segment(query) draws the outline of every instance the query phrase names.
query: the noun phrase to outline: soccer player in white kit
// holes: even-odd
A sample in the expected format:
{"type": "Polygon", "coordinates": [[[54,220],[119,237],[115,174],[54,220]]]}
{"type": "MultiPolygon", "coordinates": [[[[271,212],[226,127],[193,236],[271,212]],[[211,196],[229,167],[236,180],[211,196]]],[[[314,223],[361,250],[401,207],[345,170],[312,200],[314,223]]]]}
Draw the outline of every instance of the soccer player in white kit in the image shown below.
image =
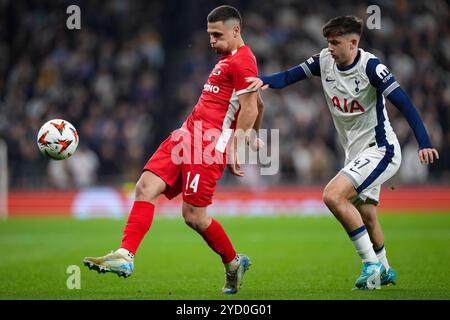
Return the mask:
{"type": "Polygon", "coordinates": [[[381,184],[393,176],[399,168],[401,161],[401,152],[399,143],[389,121],[385,106],[385,97],[404,115],[413,131],[419,145],[418,157],[422,164],[428,164],[439,158],[437,150],[433,148],[423,123],[413,104],[387,67],[374,55],[358,47],[363,28],[362,20],[354,16],[340,16],[328,21],[323,28],[323,34],[328,43],[328,47],[299,65],[286,71],[258,78],[253,77],[246,79],[251,83],[248,89],[282,88],[298,81],[317,76],[321,77],[325,98],[341,143],[345,151],[345,166],[326,186],[323,193],[323,201],[345,229],[363,263],[362,271],[355,284],[357,289],[373,289],[396,282],[396,272],[389,266],[384,245],[384,236],[378,220],[376,208],[378,204],[381,184]]]}

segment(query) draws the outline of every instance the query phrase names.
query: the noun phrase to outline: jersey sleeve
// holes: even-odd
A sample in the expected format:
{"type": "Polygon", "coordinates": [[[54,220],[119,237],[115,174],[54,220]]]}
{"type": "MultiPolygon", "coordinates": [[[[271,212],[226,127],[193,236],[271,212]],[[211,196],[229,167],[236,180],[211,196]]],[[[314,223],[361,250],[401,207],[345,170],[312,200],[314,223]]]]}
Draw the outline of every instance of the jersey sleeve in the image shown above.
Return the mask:
{"type": "Polygon", "coordinates": [[[423,122],[419,114],[407,94],[403,91],[401,87],[398,87],[388,95],[387,98],[403,115],[406,119],[408,123],[413,131],[417,141],[419,145],[419,150],[426,148],[431,148],[433,147],[423,122]]]}
{"type": "Polygon", "coordinates": [[[419,149],[432,148],[432,145],[422,120],[412,102],[406,93],[402,89],[388,68],[384,65],[376,58],[370,58],[366,67],[366,73],[372,86],[374,86],[379,91],[403,114],[414,133],[419,145],[419,149]]]}
{"type": "Polygon", "coordinates": [[[308,59],[304,62],[300,64],[300,66],[304,71],[308,78],[310,78],[314,76],[319,76],[319,78],[321,73],[320,68],[320,60],[319,58],[320,54],[316,54],[308,59]]]}
{"type": "Polygon", "coordinates": [[[382,64],[378,58],[372,58],[368,60],[366,67],[366,74],[372,86],[376,88],[386,97],[393,91],[400,86],[393,75],[387,67],[383,64],[382,64]]]}
{"type": "Polygon", "coordinates": [[[233,61],[230,65],[230,71],[235,91],[237,96],[250,92],[253,92],[257,90],[249,90],[246,88],[250,85],[246,80],[247,77],[258,77],[258,70],[255,57],[249,55],[245,55],[233,61]]]}
{"type": "Polygon", "coordinates": [[[273,74],[268,76],[264,76],[260,77],[264,84],[268,84],[270,88],[276,89],[280,89],[299,81],[304,80],[313,76],[320,76],[320,70],[319,55],[316,55],[309,58],[309,59],[302,63],[285,71],[273,74]]]}

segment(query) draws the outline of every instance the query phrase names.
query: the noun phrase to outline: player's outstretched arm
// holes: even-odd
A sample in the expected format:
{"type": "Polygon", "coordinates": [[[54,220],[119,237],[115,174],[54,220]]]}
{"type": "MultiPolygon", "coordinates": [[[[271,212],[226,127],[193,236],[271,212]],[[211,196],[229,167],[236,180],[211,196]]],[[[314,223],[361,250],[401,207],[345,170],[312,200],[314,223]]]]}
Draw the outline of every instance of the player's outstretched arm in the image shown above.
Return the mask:
{"type": "Polygon", "coordinates": [[[247,89],[252,90],[257,90],[261,88],[264,90],[268,87],[275,89],[280,89],[294,83],[308,78],[305,72],[301,66],[297,66],[288,70],[270,75],[266,76],[262,76],[258,78],[254,77],[249,77],[245,79],[251,83],[247,89]]]}
{"type": "Polygon", "coordinates": [[[297,82],[309,78],[313,76],[320,76],[320,67],[319,58],[317,54],[299,65],[291,68],[285,71],[275,73],[271,75],[266,76],[262,76],[258,78],[254,77],[249,77],[245,79],[251,84],[246,89],[253,90],[257,90],[261,88],[263,91],[269,87],[275,89],[280,89],[297,82]]]}
{"type": "Polygon", "coordinates": [[[269,86],[268,84],[264,84],[263,80],[257,77],[249,77],[245,80],[251,84],[246,88],[249,90],[257,90],[261,89],[262,90],[266,90],[269,86]]]}

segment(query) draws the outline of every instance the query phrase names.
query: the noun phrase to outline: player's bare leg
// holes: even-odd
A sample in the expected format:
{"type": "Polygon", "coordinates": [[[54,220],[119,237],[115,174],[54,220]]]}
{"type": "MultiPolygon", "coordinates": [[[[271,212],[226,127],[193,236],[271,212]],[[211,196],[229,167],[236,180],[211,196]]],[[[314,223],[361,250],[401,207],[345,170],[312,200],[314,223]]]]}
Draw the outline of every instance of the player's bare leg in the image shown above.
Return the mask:
{"type": "Polygon", "coordinates": [[[182,213],[184,220],[187,225],[195,230],[200,233],[201,233],[209,227],[213,219],[207,214],[207,207],[198,207],[190,204],[186,202],[183,202],[182,213]]]}
{"type": "Polygon", "coordinates": [[[166,184],[161,178],[149,171],[144,171],[136,185],[135,200],[123,234],[122,243],[119,249],[101,257],[85,257],[82,262],[91,269],[96,270],[101,273],[108,272],[112,272],[124,277],[130,276],[134,269],[134,256],[140,243],[150,227],[153,219],[155,202],[157,198],[166,188],[166,184]]]}
{"type": "Polygon", "coordinates": [[[350,201],[353,198],[358,195],[350,180],[345,176],[338,174],[331,180],[325,188],[323,194],[323,200],[324,202],[333,214],[339,221],[347,232],[349,233],[364,225],[362,218],[358,211],[350,201]]]}
{"type": "Polygon", "coordinates": [[[248,256],[241,254],[236,254],[231,242],[220,223],[207,214],[207,207],[197,207],[186,202],[183,202],[183,217],[186,224],[195,230],[200,234],[210,247],[213,250],[220,255],[224,264],[226,276],[225,284],[222,291],[227,294],[234,294],[239,290],[243,282],[243,276],[251,264],[248,256]]]}
{"type": "Polygon", "coordinates": [[[349,201],[358,195],[351,181],[346,176],[338,174],[327,185],[323,193],[323,201],[342,225],[347,232],[357,252],[361,258],[363,263],[363,268],[360,276],[356,282],[356,288],[378,289],[380,285],[380,276],[384,269],[383,265],[379,261],[375,253],[369,236],[360,214],[356,207],[349,201]]]}
{"type": "Polygon", "coordinates": [[[365,204],[358,205],[357,208],[363,220],[369,234],[375,252],[379,260],[384,266],[385,270],[381,277],[381,285],[395,284],[396,280],[396,274],[395,270],[390,267],[388,261],[384,244],[384,237],[382,229],[378,219],[377,208],[375,204],[369,203],[363,203],[365,204]]]}
{"type": "Polygon", "coordinates": [[[154,204],[159,196],[164,191],[167,186],[166,184],[160,177],[149,171],[144,171],[141,176],[136,185],[135,196],[135,201],[146,201],[154,204]]]}

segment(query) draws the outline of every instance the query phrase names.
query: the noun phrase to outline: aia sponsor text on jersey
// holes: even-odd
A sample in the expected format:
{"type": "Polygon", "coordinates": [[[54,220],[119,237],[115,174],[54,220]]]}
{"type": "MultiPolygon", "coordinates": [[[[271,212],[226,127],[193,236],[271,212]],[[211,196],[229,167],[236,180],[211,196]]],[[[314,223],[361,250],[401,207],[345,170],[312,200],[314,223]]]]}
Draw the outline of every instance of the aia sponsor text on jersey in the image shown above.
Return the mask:
{"type": "Polygon", "coordinates": [[[365,110],[363,106],[356,99],[349,102],[347,98],[339,99],[339,97],[335,96],[333,96],[332,100],[333,106],[343,113],[350,113],[361,112],[361,113],[365,112],[365,110]]]}

